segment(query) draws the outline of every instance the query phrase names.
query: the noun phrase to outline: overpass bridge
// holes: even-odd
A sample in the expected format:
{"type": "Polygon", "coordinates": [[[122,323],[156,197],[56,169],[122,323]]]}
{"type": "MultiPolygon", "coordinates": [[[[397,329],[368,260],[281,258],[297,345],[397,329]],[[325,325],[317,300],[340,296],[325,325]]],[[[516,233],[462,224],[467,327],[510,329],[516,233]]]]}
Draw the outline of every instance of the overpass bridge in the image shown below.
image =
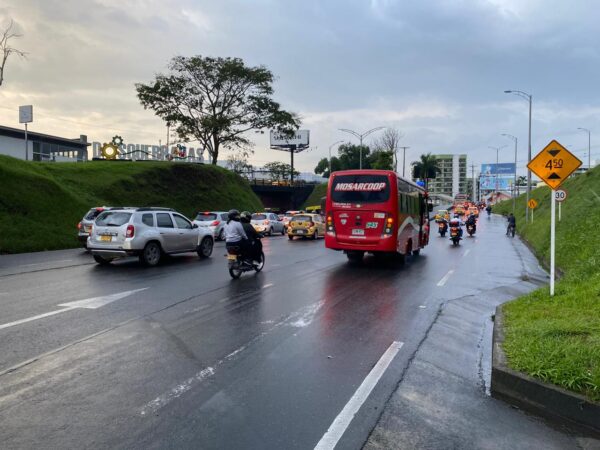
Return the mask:
{"type": "Polygon", "coordinates": [[[260,199],[265,207],[281,211],[296,210],[301,207],[312,192],[316,184],[301,183],[297,182],[293,184],[286,182],[279,183],[268,180],[256,180],[248,180],[252,190],[260,199]]]}

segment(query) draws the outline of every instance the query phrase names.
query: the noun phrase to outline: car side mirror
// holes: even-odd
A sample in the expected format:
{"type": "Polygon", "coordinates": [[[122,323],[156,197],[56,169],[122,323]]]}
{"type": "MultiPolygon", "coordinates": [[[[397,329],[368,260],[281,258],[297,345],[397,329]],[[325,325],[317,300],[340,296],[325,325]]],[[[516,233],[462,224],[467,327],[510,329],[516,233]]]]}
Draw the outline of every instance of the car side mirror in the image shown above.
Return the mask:
{"type": "Polygon", "coordinates": [[[195,222],[193,225],[192,223],[192,228],[197,229],[198,227],[198,226],[195,222]]]}

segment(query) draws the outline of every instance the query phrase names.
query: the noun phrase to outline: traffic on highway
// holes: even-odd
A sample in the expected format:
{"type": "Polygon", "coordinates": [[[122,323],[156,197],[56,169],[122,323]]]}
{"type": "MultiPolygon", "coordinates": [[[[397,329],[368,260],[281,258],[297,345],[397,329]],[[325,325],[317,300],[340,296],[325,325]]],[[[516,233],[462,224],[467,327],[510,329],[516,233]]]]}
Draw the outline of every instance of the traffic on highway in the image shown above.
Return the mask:
{"type": "MultiPolygon", "coordinates": [[[[88,233],[87,249],[8,256],[1,261],[2,307],[0,370],[0,435],[5,448],[35,447],[43,438],[46,448],[309,448],[378,448],[379,422],[388,400],[411,372],[411,361],[423,351],[444,306],[460,298],[485,297],[492,300],[534,287],[521,281],[545,278],[533,255],[518,241],[503,237],[507,220],[496,215],[478,219],[477,232],[454,247],[447,237],[429,233],[431,225],[455,214],[451,205],[430,213],[425,190],[387,170],[332,174],[323,213],[289,212],[287,228],[274,212],[200,211],[192,221],[172,209],[153,207],[92,208],[79,229],[88,233]],[[262,263],[231,277],[227,273],[233,223],[247,225],[260,234],[262,263]]],[[[520,431],[550,445],[566,441],[563,435],[496,402],[487,406],[506,417],[493,432],[501,434],[518,422],[520,431]]],[[[463,368],[466,379],[472,379],[472,401],[487,401],[489,356],[483,352],[463,368]]],[[[443,372],[436,382],[445,387],[444,396],[455,396],[443,372]]],[[[475,420],[479,412],[466,410],[459,413],[461,420],[475,420]]],[[[467,352],[460,342],[454,342],[446,352],[467,352]]]]}

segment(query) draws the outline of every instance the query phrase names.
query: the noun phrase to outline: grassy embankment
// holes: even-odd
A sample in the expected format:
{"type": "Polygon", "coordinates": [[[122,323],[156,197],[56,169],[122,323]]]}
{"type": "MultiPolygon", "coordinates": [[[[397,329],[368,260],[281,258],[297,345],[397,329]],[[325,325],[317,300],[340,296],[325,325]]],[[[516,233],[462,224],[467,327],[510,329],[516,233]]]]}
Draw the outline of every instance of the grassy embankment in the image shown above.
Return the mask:
{"type": "MultiPolygon", "coordinates": [[[[600,168],[596,168],[589,173],[570,179],[562,186],[569,194],[562,206],[562,220],[556,225],[556,263],[565,276],[556,284],[555,295],[552,299],[547,286],[503,306],[506,320],[504,349],[510,366],[542,380],[585,395],[596,402],[600,401],[600,230],[600,168]]],[[[534,222],[525,225],[525,199],[523,194],[516,202],[517,231],[530,243],[545,266],[549,267],[550,241],[550,188],[544,187],[533,190],[532,195],[540,204],[534,212],[534,222]]],[[[512,211],[512,200],[496,205],[494,212],[506,214],[512,211]]]]}
{"type": "Polygon", "coordinates": [[[324,184],[319,184],[315,186],[312,192],[302,206],[302,210],[310,206],[321,206],[321,198],[326,196],[327,184],[323,183],[324,184]]]}
{"type": "Polygon", "coordinates": [[[76,238],[76,225],[90,208],[96,206],[156,206],[171,207],[190,217],[199,210],[227,210],[234,207],[253,211],[263,209],[260,201],[243,179],[229,171],[218,167],[180,163],[138,162],[40,163],[27,162],[0,155],[0,253],[12,253],[70,248],[78,245],[76,238]]]}

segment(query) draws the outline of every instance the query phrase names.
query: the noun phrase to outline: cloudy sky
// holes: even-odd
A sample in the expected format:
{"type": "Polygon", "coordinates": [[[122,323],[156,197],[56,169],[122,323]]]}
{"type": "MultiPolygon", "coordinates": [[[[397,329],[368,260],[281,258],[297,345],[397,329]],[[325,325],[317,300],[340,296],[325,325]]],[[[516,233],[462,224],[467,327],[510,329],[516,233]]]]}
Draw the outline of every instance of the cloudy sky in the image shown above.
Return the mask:
{"type": "MultiPolygon", "coordinates": [[[[502,92],[511,88],[533,93],[533,154],[542,149],[551,139],[557,139],[587,163],[587,135],[577,127],[592,129],[592,160],[600,159],[600,111],[600,12],[596,1],[522,0],[3,0],[0,4],[0,23],[12,17],[24,37],[13,43],[28,54],[27,59],[10,59],[0,91],[0,124],[18,127],[18,105],[34,104],[32,130],[71,137],[87,134],[90,141],[106,141],[118,133],[131,143],[157,144],[167,138],[164,124],[138,104],[133,83],[150,81],[174,55],[240,56],[250,65],[266,65],[277,77],[275,97],[284,108],[301,114],[304,128],[310,129],[312,149],[296,158],[300,170],[311,171],[334,141],[353,139],[337,129],[348,128],[361,132],[380,125],[397,128],[404,134],[403,145],[409,146],[407,161],[413,161],[422,153],[467,153],[470,165],[496,161],[496,151],[488,148],[508,145],[500,151],[500,163],[514,160],[513,144],[500,133],[511,133],[519,138],[519,165],[524,167],[527,148],[527,101],[502,92]]],[[[266,135],[257,137],[252,163],[259,165],[274,159],[287,161],[286,154],[269,149],[266,135]]]]}

